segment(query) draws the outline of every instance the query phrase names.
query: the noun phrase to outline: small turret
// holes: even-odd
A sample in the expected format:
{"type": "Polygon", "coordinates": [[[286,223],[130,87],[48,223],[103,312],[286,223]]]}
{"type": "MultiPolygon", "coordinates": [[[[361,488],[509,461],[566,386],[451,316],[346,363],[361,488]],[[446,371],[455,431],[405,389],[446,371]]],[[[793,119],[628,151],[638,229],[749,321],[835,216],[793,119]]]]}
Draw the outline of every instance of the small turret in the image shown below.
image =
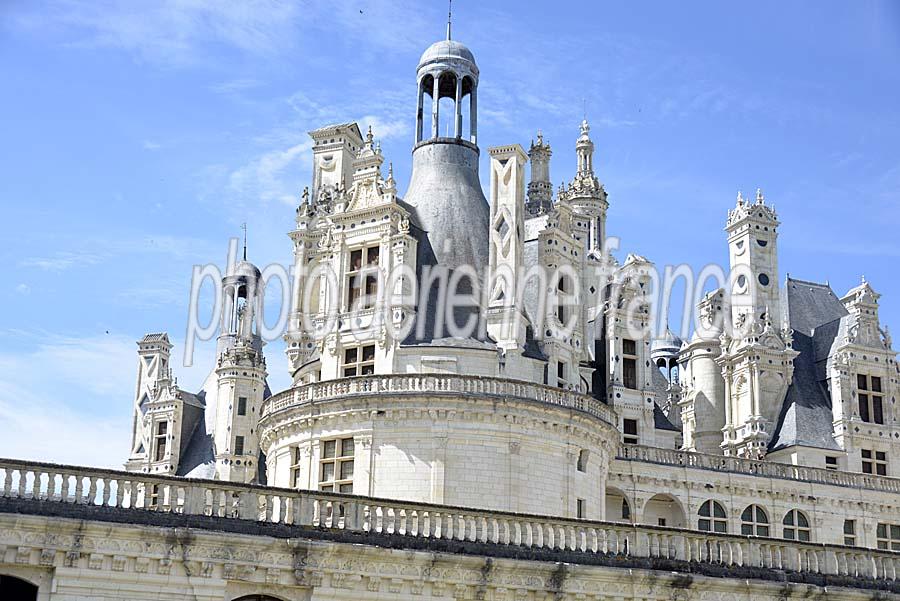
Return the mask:
{"type": "Polygon", "coordinates": [[[526,209],[528,215],[533,216],[549,212],[552,207],[552,185],[550,177],[550,160],[552,153],[550,145],[544,141],[542,131],[537,132],[537,143],[532,141],[528,154],[531,164],[531,179],[528,185],[526,209]]]}
{"type": "Polygon", "coordinates": [[[267,373],[259,327],[264,290],[260,270],[246,259],[246,250],[244,260],[234,265],[222,281],[225,303],[222,319],[222,331],[219,337],[216,371],[218,385],[214,434],[215,473],[217,479],[242,483],[255,482],[258,471],[259,450],[258,419],[265,393],[267,373]]]}

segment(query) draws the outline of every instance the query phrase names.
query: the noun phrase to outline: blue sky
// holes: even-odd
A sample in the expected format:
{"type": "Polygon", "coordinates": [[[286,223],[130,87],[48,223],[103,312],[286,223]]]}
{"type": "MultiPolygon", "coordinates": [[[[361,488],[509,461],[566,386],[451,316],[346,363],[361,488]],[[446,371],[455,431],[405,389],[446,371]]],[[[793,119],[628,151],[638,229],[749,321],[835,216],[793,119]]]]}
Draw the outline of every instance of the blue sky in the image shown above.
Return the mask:
{"type": "MultiPolygon", "coordinates": [[[[209,0],[10,2],[0,5],[0,66],[6,82],[0,100],[0,193],[5,225],[0,257],[8,270],[0,288],[0,455],[119,467],[127,454],[136,362],[134,341],[149,331],[166,330],[182,350],[191,270],[196,263],[224,262],[228,239],[249,223],[251,259],[260,264],[290,261],[289,231],[301,188],[311,180],[308,130],[329,122],[353,120],[372,125],[403,191],[408,180],[414,120],[416,62],[424,48],[444,35],[445,2],[374,0],[220,3],[209,0]]],[[[555,2],[521,2],[509,8],[493,3],[456,0],[453,36],[471,47],[480,65],[479,144],[528,143],[539,127],[553,147],[552,176],[556,186],[574,173],[574,144],[585,103],[596,147],[595,166],[610,196],[608,233],[621,237],[623,250],[641,253],[661,266],[728,261],[722,226],[739,188],[749,195],[760,186],[780,214],[780,275],[825,281],[841,295],[864,275],[883,296],[882,321],[900,327],[900,239],[900,4],[893,2],[555,2]]],[[[196,388],[213,362],[209,345],[200,348],[194,368],[177,370],[182,386],[196,388]]],[[[267,347],[272,387],[289,383],[281,346],[267,347]]]]}

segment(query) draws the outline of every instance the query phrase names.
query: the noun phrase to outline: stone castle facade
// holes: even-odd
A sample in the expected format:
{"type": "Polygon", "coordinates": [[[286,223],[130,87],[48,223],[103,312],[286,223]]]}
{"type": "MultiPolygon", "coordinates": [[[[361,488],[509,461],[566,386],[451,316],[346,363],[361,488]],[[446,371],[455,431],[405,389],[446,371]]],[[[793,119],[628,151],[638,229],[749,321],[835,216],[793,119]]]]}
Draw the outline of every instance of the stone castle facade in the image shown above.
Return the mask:
{"type": "Polygon", "coordinates": [[[896,354],[878,316],[879,294],[865,281],[840,298],[826,285],[778,275],[778,216],[762,195],[737,201],[724,222],[732,276],[727,285],[703,296],[691,339],[651,335],[652,262],[633,252],[620,264],[607,247],[608,194],[596,175],[590,125],[584,120],[575,144],[576,176],[554,193],[550,178],[551,147],[540,133],[527,151],[517,144],[489,147],[489,197],[480,188],[477,124],[479,72],[473,53],[449,36],[427,48],[418,65],[412,175],[403,198],[371,130],[364,135],[353,122],[313,130],[313,183],[303,196],[290,234],[296,277],[286,339],[291,388],[270,392],[261,329],[264,277],[246,257],[230,265],[224,279],[216,365],[199,392],[182,390],[173,376],[168,335],[149,334],[139,341],[132,444],[124,473],[2,460],[0,588],[17,586],[36,599],[275,599],[414,598],[525,601],[549,599],[775,599],[798,595],[858,599],[900,591],[900,466],[896,354]],[[453,115],[441,114],[441,99],[452,99],[453,115]],[[448,293],[473,302],[448,305],[448,293]]]}

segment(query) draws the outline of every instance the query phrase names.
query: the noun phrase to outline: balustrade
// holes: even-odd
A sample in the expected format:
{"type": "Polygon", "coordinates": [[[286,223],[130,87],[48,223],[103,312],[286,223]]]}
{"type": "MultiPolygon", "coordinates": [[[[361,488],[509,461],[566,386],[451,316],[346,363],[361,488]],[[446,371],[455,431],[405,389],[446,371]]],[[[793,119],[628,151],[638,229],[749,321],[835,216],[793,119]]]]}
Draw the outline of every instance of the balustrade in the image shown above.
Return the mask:
{"type": "Polygon", "coordinates": [[[487,545],[510,545],[551,552],[562,551],[700,562],[862,578],[896,580],[900,571],[900,553],[878,550],[693,531],[671,528],[535,516],[320,492],[267,487],[0,459],[0,497],[37,505],[42,503],[83,504],[137,512],[156,511],[353,532],[367,537],[398,536],[428,539],[476,542],[487,545]]]}
{"type": "Polygon", "coordinates": [[[606,404],[588,395],[541,384],[490,377],[435,374],[397,374],[352,377],[301,385],[272,396],[265,402],[261,410],[261,418],[292,407],[355,396],[383,393],[392,395],[405,394],[420,394],[473,395],[489,397],[502,397],[514,400],[534,401],[583,411],[610,424],[616,424],[615,414],[606,404]]]}
{"type": "Polygon", "coordinates": [[[637,445],[621,444],[616,459],[652,463],[678,467],[747,474],[757,476],[794,480],[840,486],[869,489],[900,494],[900,479],[874,475],[787,464],[763,460],[756,460],[637,445]]]}

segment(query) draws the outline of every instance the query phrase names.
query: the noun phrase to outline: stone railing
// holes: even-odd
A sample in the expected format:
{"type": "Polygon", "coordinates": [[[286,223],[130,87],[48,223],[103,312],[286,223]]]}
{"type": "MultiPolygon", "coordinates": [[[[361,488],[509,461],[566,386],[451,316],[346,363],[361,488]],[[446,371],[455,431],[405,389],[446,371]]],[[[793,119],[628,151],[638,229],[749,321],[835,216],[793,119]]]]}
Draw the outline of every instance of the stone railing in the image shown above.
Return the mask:
{"type": "Polygon", "coordinates": [[[621,444],[616,459],[659,464],[663,465],[737,473],[763,477],[777,478],[848,487],[869,489],[895,493],[900,493],[900,479],[855,472],[850,472],[780,463],[766,460],[756,460],[644,446],[621,444]]]}
{"type": "MultiPolygon", "coordinates": [[[[567,553],[565,561],[571,561],[580,554],[625,558],[704,563],[737,570],[746,568],[763,578],[769,569],[853,579],[896,581],[900,578],[900,553],[852,547],[692,531],[670,528],[509,513],[327,493],[158,476],[88,468],[0,459],[0,502],[13,503],[18,513],[47,511],[47,506],[72,505],[92,506],[89,519],[101,520],[105,509],[112,513],[133,512],[137,523],[141,512],[165,512],[184,515],[206,516],[199,527],[213,527],[208,518],[249,521],[354,535],[356,542],[384,543],[384,537],[404,537],[396,541],[421,540],[413,548],[427,548],[428,541],[442,541],[440,549],[452,544],[479,543],[477,553],[490,555],[492,548],[500,555],[504,549],[550,554],[567,553]]],[[[302,529],[289,534],[303,537],[302,529]]]]}
{"type": "Polygon", "coordinates": [[[356,396],[368,396],[382,394],[389,396],[405,395],[469,395],[485,397],[498,397],[544,403],[583,411],[612,425],[617,423],[614,412],[604,403],[587,395],[546,385],[516,380],[477,376],[464,376],[448,374],[399,374],[349,377],[297,386],[272,396],[264,404],[261,411],[262,417],[299,405],[340,399],[356,396]]]}

